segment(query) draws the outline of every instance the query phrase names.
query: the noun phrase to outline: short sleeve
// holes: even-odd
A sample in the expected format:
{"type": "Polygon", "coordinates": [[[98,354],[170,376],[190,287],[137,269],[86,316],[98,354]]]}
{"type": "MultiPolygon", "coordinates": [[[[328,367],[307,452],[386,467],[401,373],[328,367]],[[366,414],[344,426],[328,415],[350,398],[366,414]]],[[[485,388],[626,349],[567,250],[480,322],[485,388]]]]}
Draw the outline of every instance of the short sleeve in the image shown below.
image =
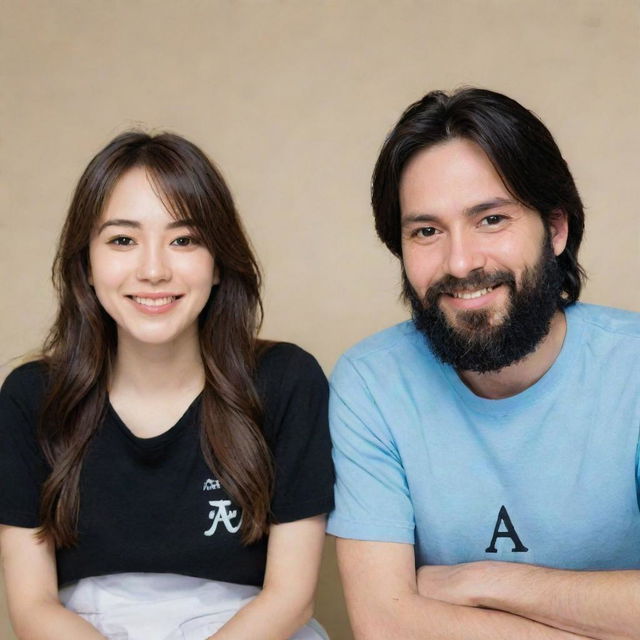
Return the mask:
{"type": "Polygon", "coordinates": [[[273,454],[275,477],[274,492],[271,507],[273,521],[277,523],[293,521],[328,512],[333,508],[333,488],[334,478],[328,422],[328,385],[325,375],[316,360],[308,353],[296,346],[288,343],[277,343],[263,356],[258,373],[258,386],[262,390],[265,415],[264,432],[273,454]]]}
{"type": "Polygon", "coordinates": [[[335,498],[335,509],[329,516],[327,532],[339,537],[373,541],[414,543],[414,512],[402,463],[389,430],[364,379],[349,359],[343,355],[331,377],[330,424],[336,477],[335,498]]]}
{"type": "Polygon", "coordinates": [[[640,511],[640,435],[638,441],[636,452],[635,464],[636,480],[636,490],[638,507],[640,511]]]}
{"type": "Polygon", "coordinates": [[[14,526],[32,528],[39,526],[39,507],[41,488],[48,474],[48,469],[36,440],[36,426],[38,411],[44,385],[44,376],[42,366],[38,363],[29,363],[13,371],[7,378],[0,392],[0,523],[14,526]]]}

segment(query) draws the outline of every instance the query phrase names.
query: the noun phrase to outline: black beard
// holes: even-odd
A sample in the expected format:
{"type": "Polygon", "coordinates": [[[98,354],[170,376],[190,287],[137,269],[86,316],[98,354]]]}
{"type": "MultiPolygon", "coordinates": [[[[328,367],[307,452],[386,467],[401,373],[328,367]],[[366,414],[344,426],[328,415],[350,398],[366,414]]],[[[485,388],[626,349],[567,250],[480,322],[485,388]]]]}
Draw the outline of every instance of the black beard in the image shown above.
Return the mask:
{"type": "Polygon", "coordinates": [[[443,362],[452,365],[458,370],[482,373],[498,371],[522,359],[534,351],[541,341],[549,332],[551,320],[556,310],[562,307],[560,271],[550,241],[546,237],[538,264],[523,271],[522,284],[517,289],[514,274],[508,270],[487,274],[482,271],[473,272],[469,277],[460,279],[447,275],[428,290],[424,301],[420,301],[403,272],[404,296],[411,304],[413,320],[417,329],[426,336],[436,357],[443,362]],[[459,312],[455,315],[457,327],[452,326],[438,305],[439,297],[455,290],[476,290],[498,285],[510,287],[509,298],[504,318],[495,325],[491,323],[492,314],[485,309],[459,312]]]}

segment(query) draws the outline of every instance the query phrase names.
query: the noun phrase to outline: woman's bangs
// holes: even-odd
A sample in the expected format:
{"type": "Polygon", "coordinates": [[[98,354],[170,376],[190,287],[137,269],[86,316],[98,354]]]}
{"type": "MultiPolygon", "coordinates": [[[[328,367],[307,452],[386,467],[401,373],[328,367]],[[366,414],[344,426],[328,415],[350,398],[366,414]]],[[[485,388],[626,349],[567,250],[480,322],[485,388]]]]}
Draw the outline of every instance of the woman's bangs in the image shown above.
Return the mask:
{"type": "Polygon", "coordinates": [[[204,229],[206,228],[203,204],[203,192],[187,171],[175,166],[145,166],[152,187],[157,196],[161,201],[167,211],[174,220],[184,222],[186,226],[192,229],[197,239],[212,251],[211,243],[206,241],[204,229]]]}

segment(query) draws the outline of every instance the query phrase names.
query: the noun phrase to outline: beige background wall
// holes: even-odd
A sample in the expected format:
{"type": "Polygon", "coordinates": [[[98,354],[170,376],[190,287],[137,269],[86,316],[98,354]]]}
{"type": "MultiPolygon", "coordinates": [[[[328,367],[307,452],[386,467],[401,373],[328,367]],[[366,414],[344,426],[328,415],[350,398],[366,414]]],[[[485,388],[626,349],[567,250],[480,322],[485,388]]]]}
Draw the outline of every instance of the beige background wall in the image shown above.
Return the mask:
{"type": "MultiPolygon", "coordinates": [[[[316,355],[328,373],[340,352],[357,340],[407,316],[397,300],[399,269],[374,236],[368,200],[369,175],[384,136],[406,105],[431,89],[471,84],[502,90],[536,111],[551,128],[573,171],[588,209],[587,233],[581,258],[591,277],[583,299],[640,311],[640,224],[637,210],[640,163],[640,4],[635,0],[343,0],[186,0],[181,2],[142,0],[2,0],[0,75],[2,98],[0,105],[0,255],[2,298],[0,321],[0,365],[4,374],[12,367],[11,359],[38,345],[54,311],[48,275],[55,241],[74,184],[91,155],[119,131],[134,126],[177,131],[201,145],[218,163],[229,181],[266,274],[264,335],[296,341],[316,355]]],[[[320,589],[318,615],[336,640],[350,639],[330,547],[320,589]]],[[[11,638],[5,611],[0,606],[0,637],[11,638]]]]}

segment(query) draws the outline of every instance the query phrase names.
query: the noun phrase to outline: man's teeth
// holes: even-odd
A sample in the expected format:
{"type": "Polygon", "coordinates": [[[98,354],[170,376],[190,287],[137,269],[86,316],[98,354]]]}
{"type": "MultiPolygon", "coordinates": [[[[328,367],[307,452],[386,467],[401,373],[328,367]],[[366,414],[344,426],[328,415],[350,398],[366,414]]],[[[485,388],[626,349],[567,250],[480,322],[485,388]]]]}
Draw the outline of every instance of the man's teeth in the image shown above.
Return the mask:
{"type": "Polygon", "coordinates": [[[176,300],[176,296],[165,297],[161,298],[144,298],[136,296],[131,296],[135,301],[140,304],[153,307],[158,306],[169,304],[176,300]]]}
{"type": "Polygon", "coordinates": [[[466,299],[472,299],[477,298],[486,294],[492,291],[494,287],[486,288],[470,292],[452,292],[453,297],[457,298],[466,299]]]}

